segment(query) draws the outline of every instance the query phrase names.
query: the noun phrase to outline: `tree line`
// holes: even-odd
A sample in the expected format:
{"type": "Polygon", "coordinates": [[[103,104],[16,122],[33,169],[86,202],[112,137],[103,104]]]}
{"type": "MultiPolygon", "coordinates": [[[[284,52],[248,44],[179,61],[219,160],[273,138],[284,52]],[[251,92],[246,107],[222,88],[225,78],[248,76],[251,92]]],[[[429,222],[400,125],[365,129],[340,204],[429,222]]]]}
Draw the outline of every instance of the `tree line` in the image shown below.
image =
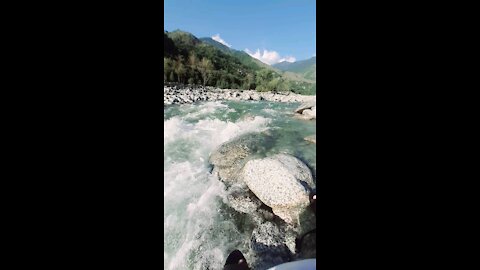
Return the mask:
{"type": "Polygon", "coordinates": [[[194,85],[213,86],[223,88],[251,90],[264,91],[288,91],[293,87],[297,87],[294,82],[287,81],[278,74],[272,71],[266,69],[262,69],[255,71],[244,72],[243,77],[236,76],[223,70],[217,70],[211,60],[205,57],[199,58],[193,53],[186,59],[181,55],[174,58],[164,57],[164,82],[175,82],[194,85]]]}

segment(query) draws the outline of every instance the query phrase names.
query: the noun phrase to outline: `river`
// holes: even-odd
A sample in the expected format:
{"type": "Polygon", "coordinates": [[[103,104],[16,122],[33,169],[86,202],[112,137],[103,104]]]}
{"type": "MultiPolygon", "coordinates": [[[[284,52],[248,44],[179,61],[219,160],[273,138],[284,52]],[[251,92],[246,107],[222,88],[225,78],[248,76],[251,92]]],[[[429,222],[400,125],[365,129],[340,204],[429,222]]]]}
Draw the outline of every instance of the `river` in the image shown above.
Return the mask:
{"type": "Polygon", "coordinates": [[[260,101],[239,102],[226,101],[222,102],[207,102],[198,104],[168,105],[164,107],[164,257],[164,269],[222,269],[225,259],[233,249],[238,249],[245,253],[248,262],[250,257],[248,249],[252,228],[248,224],[238,223],[238,213],[226,205],[226,192],[223,183],[210,174],[211,168],[208,159],[211,152],[223,143],[239,135],[254,132],[267,132],[273,140],[262,148],[260,155],[268,156],[276,153],[285,152],[300,158],[311,168],[314,175],[316,171],[316,145],[305,141],[304,137],[316,134],[316,121],[299,120],[293,117],[293,111],[300,103],[283,103],[260,101]]]}

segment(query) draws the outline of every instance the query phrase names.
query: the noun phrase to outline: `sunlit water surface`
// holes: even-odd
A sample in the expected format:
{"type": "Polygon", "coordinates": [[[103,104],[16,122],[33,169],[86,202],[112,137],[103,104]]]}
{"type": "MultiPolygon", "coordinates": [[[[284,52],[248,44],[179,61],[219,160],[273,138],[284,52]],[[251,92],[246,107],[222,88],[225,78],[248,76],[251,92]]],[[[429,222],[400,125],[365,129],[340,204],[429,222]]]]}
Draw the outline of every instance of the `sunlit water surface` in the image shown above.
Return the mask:
{"type": "MultiPolygon", "coordinates": [[[[296,103],[255,102],[211,102],[196,104],[166,106],[164,110],[164,259],[164,269],[221,269],[229,253],[234,249],[247,250],[251,234],[251,228],[247,228],[233,222],[233,216],[238,214],[226,205],[226,193],[224,185],[210,174],[211,167],[208,162],[209,154],[221,144],[239,135],[254,132],[268,132],[273,138],[272,144],[265,148],[262,155],[266,156],[282,152],[291,154],[305,161],[315,174],[316,166],[315,145],[305,141],[304,137],[315,134],[316,121],[306,121],[293,118],[293,110],[300,104],[296,103]]],[[[251,254],[246,254],[247,262],[251,254]]]]}

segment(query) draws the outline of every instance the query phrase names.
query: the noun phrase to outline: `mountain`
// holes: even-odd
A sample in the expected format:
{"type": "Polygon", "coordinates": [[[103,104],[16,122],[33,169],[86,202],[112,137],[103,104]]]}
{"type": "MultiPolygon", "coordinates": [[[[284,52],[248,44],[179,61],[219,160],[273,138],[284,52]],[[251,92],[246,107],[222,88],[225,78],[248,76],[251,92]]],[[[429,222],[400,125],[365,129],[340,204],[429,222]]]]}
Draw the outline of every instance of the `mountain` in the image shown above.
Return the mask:
{"type": "Polygon", "coordinates": [[[198,38],[190,33],[180,30],[176,30],[171,32],[164,31],[164,80],[167,82],[179,82],[193,84],[204,84],[224,88],[247,89],[255,89],[258,91],[268,91],[272,90],[283,91],[290,91],[305,94],[316,94],[315,81],[307,80],[298,74],[289,72],[283,72],[260,61],[250,56],[248,53],[230,48],[210,38],[198,38]]]}
{"type": "Polygon", "coordinates": [[[203,37],[205,38],[200,38],[201,41],[205,43],[213,46],[227,53],[231,52],[232,49],[231,49],[227,46],[221,43],[216,41],[209,37],[203,37]]]}
{"type": "Polygon", "coordinates": [[[243,51],[232,49],[219,42],[212,39],[213,38],[206,37],[204,38],[200,38],[201,41],[205,43],[213,46],[223,51],[224,52],[233,56],[240,60],[240,61],[246,65],[251,66],[254,68],[266,68],[278,72],[278,70],[264,63],[257,59],[252,57],[247,53],[243,51]]]}
{"type": "Polygon", "coordinates": [[[312,58],[305,60],[294,62],[292,63],[284,61],[273,65],[273,67],[277,68],[278,69],[284,71],[296,73],[302,75],[304,78],[312,80],[316,80],[316,57],[312,57],[312,58]]]}
{"type": "MultiPolygon", "coordinates": [[[[279,74],[286,80],[288,80],[300,82],[304,82],[312,84],[316,84],[315,77],[315,71],[313,71],[314,75],[306,77],[301,73],[288,72],[290,71],[283,72],[282,69],[275,66],[270,66],[251,56],[247,53],[243,51],[239,51],[228,47],[223,44],[208,37],[203,37],[205,38],[200,38],[201,41],[207,44],[211,45],[228,54],[233,56],[239,60],[245,65],[257,70],[262,68],[270,70],[279,74]]],[[[286,62],[281,62],[279,66],[288,65],[292,63],[286,62]]]]}

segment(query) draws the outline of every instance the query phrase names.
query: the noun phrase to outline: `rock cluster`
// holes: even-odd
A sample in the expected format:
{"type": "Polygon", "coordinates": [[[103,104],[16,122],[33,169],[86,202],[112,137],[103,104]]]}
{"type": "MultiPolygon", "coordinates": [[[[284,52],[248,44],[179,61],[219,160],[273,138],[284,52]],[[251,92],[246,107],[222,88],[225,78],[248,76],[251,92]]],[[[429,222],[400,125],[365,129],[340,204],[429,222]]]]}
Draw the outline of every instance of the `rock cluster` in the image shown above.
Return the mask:
{"type": "Polygon", "coordinates": [[[279,102],[311,102],[315,100],[316,96],[308,96],[291,93],[258,92],[254,90],[223,89],[211,87],[183,86],[177,85],[175,86],[164,86],[164,104],[189,104],[197,102],[206,101],[232,100],[235,101],[262,101],[260,100],[279,102]]]}
{"type": "Polygon", "coordinates": [[[250,133],[236,138],[222,145],[211,154],[209,161],[214,167],[212,171],[225,185],[227,189],[227,204],[238,212],[246,214],[252,221],[255,226],[251,235],[250,248],[255,258],[254,267],[260,269],[264,269],[295,258],[304,257],[307,252],[314,253],[315,246],[305,249],[301,253],[297,253],[296,238],[316,227],[314,214],[308,207],[310,203],[309,196],[316,187],[315,181],[309,168],[300,160],[293,156],[286,154],[278,154],[267,157],[259,155],[271,142],[270,135],[263,133],[250,133]]]}
{"type": "Polygon", "coordinates": [[[257,152],[264,150],[271,143],[271,139],[269,135],[265,133],[250,133],[238,137],[231,141],[224,143],[213,152],[210,156],[209,161],[214,167],[212,173],[216,175],[227,187],[229,194],[228,199],[231,207],[239,212],[246,213],[254,213],[263,203],[249,190],[244,181],[239,179],[241,170],[247,161],[253,158],[257,152]]]}

